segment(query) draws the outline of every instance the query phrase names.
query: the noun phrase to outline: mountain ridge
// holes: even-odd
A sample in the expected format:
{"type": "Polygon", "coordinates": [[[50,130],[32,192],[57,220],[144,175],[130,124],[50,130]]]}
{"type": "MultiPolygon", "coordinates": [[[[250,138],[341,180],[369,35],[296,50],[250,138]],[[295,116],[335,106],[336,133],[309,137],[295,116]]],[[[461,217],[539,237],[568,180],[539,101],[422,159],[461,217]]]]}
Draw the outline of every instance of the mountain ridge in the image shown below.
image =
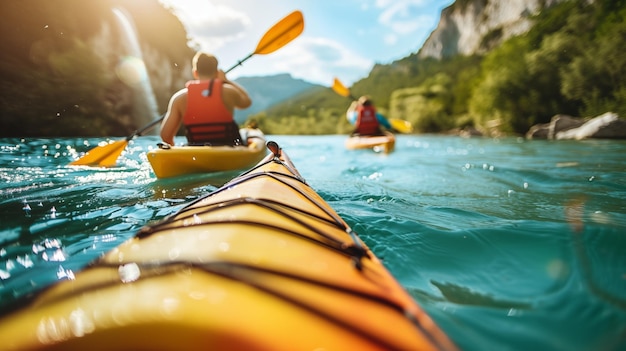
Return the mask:
{"type": "Polygon", "coordinates": [[[233,81],[243,87],[248,93],[252,101],[252,105],[248,108],[244,110],[235,110],[235,120],[239,123],[243,123],[251,116],[266,110],[276,104],[283,102],[304,92],[317,88],[322,87],[321,85],[308,82],[302,79],[294,78],[288,73],[279,74],[264,76],[253,76],[239,77],[233,81]]]}

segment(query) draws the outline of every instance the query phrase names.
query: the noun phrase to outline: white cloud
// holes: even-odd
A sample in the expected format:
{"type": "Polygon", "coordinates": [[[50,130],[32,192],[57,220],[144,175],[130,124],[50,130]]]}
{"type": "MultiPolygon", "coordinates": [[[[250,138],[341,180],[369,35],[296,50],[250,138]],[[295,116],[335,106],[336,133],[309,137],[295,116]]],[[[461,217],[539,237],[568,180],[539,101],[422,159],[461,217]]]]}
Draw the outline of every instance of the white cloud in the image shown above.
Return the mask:
{"type": "Polygon", "coordinates": [[[422,0],[403,0],[398,1],[384,0],[377,0],[376,6],[382,9],[382,11],[379,17],[379,22],[383,25],[389,28],[394,32],[401,35],[405,35],[413,33],[419,29],[430,26],[432,21],[431,16],[419,15],[421,14],[426,3],[422,0]]]}
{"type": "Polygon", "coordinates": [[[212,16],[196,16],[187,22],[190,31],[197,35],[204,36],[233,37],[240,37],[251,24],[251,20],[246,14],[236,11],[224,6],[216,6],[214,9],[216,14],[212,16]]]}
{"type": "Polygon", "coordinates": [[[398,38],[397,35],[393,34],[387,34],[384,38],[385,45],[386,44],[390,46],[395,44],[398,42],[398,38]]]}
{"type": "Polygon", "coordinates": [[[160,0],[165,4],[175,9],[175,12],[185,26],[188,32],[193,38],[193,42],[199,44],[201,48],[208,50],[217,50],[230,42],[244,37],[246,30],[251,27],[252,22],[249,16],[245,13],[237,11],[227,6],[218,4],[216,5],[209,1],[189,0],[160,0]]]}
{"type": "Polygon", "coordinates": [[[247,62],[237,72],[233,72],[233,77],[247,76],[249,71],[254,71],[258,76],[259,66],[268,75],[287,72],[291,73],[293,77],[303,79],[315,83],[329,86],[335,76],[349,84],[363,77],[363,72],[369,71],[374,66],[372,61],[359,56],[348,50],[338,42],[325,38],[302,37],[278,51],[269,55],[260,56],[247,62]]]}
{"type": "MultiPolygon", "coordinates": [[[[376,0],[376,7],[383,8],[385,8],[391,6],[395,4],[412,4],[419,7],[423,6],[428,4],[430,0],[376,0]]],[[[454,0],[449,0],[452,1],[454,0]]]]}
{"type": "Polygon", "coordinates": [[[346,49],[344,45],[327,38],[305,38],[300,45],[302,52],[300,53],[301,57],[306,57],[302,66],[298,67],[294,72],[310,70],[308,75],[312,74],[320,82],[324,82],[328,85],[332,83],[332,79],[336,76],[343,81],[350,82],[362,77],[362,72],[370,71],[373,65],[372,60],[361,57],[357,55],[352,51],[346,49]]]}

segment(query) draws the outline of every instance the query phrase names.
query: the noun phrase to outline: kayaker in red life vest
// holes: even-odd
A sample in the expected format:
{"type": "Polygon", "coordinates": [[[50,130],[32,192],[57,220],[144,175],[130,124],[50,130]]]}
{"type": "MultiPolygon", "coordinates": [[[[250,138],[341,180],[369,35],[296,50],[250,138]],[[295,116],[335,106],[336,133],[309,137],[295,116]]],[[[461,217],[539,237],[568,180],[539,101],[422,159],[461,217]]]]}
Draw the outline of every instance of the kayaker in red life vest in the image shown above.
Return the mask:
{"type": "Polygon", "coordinates": [[[370,97],[368,96],[361,96],[357,101],[353,101],[346,114],[347,119],[352,125],[356,125],[353,134],[366,135],[382,135],[381,125],[386,129],[391,131],[392,127],[386,118],[382,114],[378,113],[370,97]]]}
{"type": "Polygon", "coordinates": [[[186,83],[186,87],[177,92],[171,97],[165,117],[162,123],[160,136],[164,142],[170,145],[174,145],[174,139],[182,123],[186,128],[188,143],[192,145],[234,145],[242,143],[238,127],[233,118],[235,108],[244,109],[250,106],[252,102],[248,94],[243,87],[227,79],[224,72],[218,68],[218,61],[216,57],[208,53],[198,52],[192,60],[192,72],[195,79],[186,83]]]}

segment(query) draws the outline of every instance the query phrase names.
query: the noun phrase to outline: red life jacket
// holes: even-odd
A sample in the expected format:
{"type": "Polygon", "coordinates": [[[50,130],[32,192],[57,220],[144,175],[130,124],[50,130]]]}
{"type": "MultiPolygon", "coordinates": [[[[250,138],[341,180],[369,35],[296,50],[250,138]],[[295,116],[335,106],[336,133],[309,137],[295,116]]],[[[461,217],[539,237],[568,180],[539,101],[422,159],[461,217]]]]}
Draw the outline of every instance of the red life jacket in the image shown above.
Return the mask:
{"type": "Polygon", "coordinates": [[[365,106],[359,105],[356,109],[357,115],[356,124],[356,133],[364,135],[375,135],[381,133],[379,123],[376,116],[376,110],[374,106],[365,106]]]}
{"type": "Polygon", "coordinates": [[[238,128],[233,118],[233,113],[226,108],[222,99],[223,85],[223,81],[216,79],[199,81],[197,80],[187,82],[187,104],[183,122],[187,130],[187,137],[189,144],[202,145],[202,144],[221,145],[236,145],[241,143],[238,128]]]}

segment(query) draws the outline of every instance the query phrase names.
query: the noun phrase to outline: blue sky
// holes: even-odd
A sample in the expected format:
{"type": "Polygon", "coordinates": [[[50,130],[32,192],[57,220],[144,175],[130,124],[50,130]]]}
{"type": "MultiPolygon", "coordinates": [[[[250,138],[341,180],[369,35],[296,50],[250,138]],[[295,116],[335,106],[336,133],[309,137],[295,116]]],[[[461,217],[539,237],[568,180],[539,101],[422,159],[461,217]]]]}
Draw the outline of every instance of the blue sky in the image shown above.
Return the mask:
{"type": "Polygon", "coordinates": [[[376,63],[386,64],[417,51],[437,25],[442,9],[450,5],[454,0],[224,0],[159,0],[165,4],[174,8],[193,40],[203,50],[214,53],[220,61],[220,68],[226,70],[251,53],[265,32],[277,22],[294,10],[302,11],[305,23],[304,31],[299,37],[276,52],[266,55],[256,55],[229,73],[228,77],[232,79],[243,76],[264,76],[287,72],[296,78],[323,85],[331,85],[333,77],[337,77],[347,85],[366,77],[376,63]]]}

